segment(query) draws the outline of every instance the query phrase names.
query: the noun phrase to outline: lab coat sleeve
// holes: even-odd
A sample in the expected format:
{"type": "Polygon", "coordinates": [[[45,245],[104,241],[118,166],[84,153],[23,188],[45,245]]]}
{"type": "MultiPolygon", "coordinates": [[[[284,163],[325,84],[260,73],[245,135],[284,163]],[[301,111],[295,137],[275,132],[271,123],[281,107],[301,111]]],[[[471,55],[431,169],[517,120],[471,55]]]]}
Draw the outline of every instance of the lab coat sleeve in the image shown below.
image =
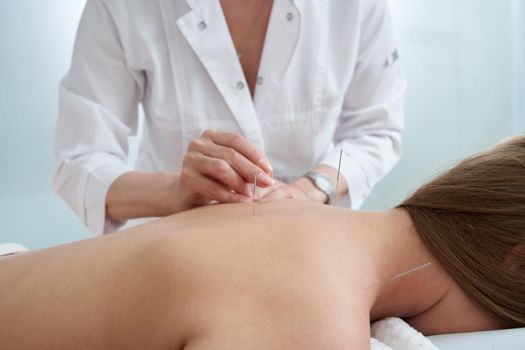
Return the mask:
{"type": "Polygon", "coordinates": [[[83,221],[89,230],[96,234],[111,232],[117,229],[120,224],[112,222],[106,218],[105,196],[112,182],[122,174],[133,169],[127,164],[128,148],[128,137],[136,133],[138,118],[138,105],[141,99],[144,81],[140,73],[127,67],[124,42],[110,10],[104,0],[88,0],[78,29],[71,68],[69,72],[60,84],[60,95],[59,112],[55,137],[55,153],[56,165],[53,182],[55,190],[83,221]]]}
{"type": "Polygon", "coordinates": [[[386,0],[362,1],[367,8],[362,11],[360,39],[358,58],[353,77],[346,92],[342,110],[333,141],[335,146],[324,156],[322,163],[338,169],[340,150],[343,150],[341,173],[348,185],[351,208],[359,208],[376,183],[391,170],[398,160],[401,152],[401,137],[404,121],[404,99],[406,84],[404,73],[396,58],[397,49],[393,35],[393,28],[387,2],[386,0]]]}

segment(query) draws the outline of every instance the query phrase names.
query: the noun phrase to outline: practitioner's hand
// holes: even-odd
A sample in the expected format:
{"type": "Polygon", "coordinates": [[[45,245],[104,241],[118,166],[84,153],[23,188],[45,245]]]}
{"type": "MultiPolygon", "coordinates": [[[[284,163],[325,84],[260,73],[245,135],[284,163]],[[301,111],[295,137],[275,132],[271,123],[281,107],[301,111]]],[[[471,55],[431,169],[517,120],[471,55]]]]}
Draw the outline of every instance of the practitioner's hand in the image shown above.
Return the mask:
{"type": "Polygon", "coordinates": [[[263,190],[261,194],[261,202],[277,199],[284,198],[304,200],[308,200],[320,203],[325,203],[327,199],[327,196],[313,185],[312,181],[304,177],[301,177],[288,184],[282,182],[278,182],[273,186],[263,190]]]}
{"type": "Polygon", "coordinates": [[[258,172],[257,184],[262,187],[272,186],[272,169],[268,160],[253,144],[243,137],[233,133],[210,130],[206,130],[200,138],[194,140],[189,144],[188,151],[184,158],[183,165],[177,185],[177,195],[187,208],[206,204],[214,200],[222,203],[245,202],[252,202],[252,192],[249,184],[253,183],[255,172],[258,172]]]}
{"type": "Polygon", "coordinates": [[[308,200],[310,199],[305,192],[301,189],[290,184],[290,185],[280,181],[276,181],[274,185],[265,189],[261,189],[257,196],[260,202],[264,202],[273,200],[278,199],[284,199],[282,198],[293,199],[308,200]]]}

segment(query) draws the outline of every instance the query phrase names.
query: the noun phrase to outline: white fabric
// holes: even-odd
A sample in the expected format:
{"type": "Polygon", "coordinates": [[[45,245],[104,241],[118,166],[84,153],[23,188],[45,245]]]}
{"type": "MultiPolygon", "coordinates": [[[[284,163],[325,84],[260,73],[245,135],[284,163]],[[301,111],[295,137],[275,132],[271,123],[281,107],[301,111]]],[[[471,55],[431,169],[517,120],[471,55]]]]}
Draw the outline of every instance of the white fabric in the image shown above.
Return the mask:
{"type": "Polygon", "coordinates": [[[391,350],[393,349],[388,346],[387,346],[381,342],[374,338],[371,338],[371,349],[374,350],[391,350]]]}
{"type": "Polygon", "coordinates": [[[397,318],[388,318],[375,322],[371,327],[371,346],[372,350],[440,350],[433,345],[431,341],[422,334],[413,328],[401,319],[397,318]]]}
{"type": "Polygon", "coordinates": [[[467,349],[484,350],[525,350],[525,328],[520,328],[518,329],[510,329],[491,331],[464,333],[438,335],[430,337],[431,341],[442,350],[463,350],[467,349]]]}
{"type": "Polygon", "coordinates": [[[25,247],[19,244],[15,243],[2,243],[4,244],[0,244],[0,256],[4,255],[8,255],[14,253],[25,252],[29,250],[25,247]]]}
{"type": "Polygon", "coordinates": [[[208,128],[226,130],[243,134],[267,155],[279,179],[290,179],[300,176],[320,163],[337,168],[340,148],[345,152],[341,172],[349,185],[352,208],[359,207],[376,182],[390,170],[399,158],[403,115],[405,80],[401,66],[393,59],[396,48],[386,0],[332,0],[328,1],[278,0],[274,2],[259,72],[263,82],[257,86],[252,100],[218,0],[87,0],[77,36],[71,69],[61,83],[59,115],[56,130],[56,168],[53,187],[94,233],[113,231],[117,227],[105,220],[105,195],[111,183],[120,175],[133,169],[148,171],[178,171],[189,142],[208,128]],[[140,103],[145,111],[144,134],[135,167],[127,165],[128,137],[137,132],[137,110],[140,103]]]}

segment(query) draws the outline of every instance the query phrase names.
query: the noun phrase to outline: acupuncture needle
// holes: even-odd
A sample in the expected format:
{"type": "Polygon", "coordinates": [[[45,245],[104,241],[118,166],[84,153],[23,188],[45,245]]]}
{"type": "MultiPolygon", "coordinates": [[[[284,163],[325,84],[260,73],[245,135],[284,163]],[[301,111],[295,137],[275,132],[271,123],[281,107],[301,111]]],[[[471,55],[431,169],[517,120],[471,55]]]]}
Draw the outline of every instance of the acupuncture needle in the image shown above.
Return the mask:
{"type": "Polygon", "coordinates": [[[343,150],[341,148],[340,153],[338,168],[336,181],[335,190],[333,204],[333,205],[334,210],[336,205],[336,201],[337,195],[338,185],[340,174],[341,165],[342,157],[343,150]]]}
{"type": "MultiPolygon", "coordinates": [[[[388,283],[400,278],[402,278],[419,271],[428,268],[432,266],[432,262],[428,262],[426,263],[418,266],[406,271],[400,273],[386,280],[384,283],[388,283]]],[[[380,282],[367,286],[369,287],[365,287],[365,289],[368,289],[373,287],[381,283],[382,282],[380,282]]]]}
{"type": "Polygon", "coordinates": [[[393,277],[392,280],[400,278],[416,272],[422,270],[431,266],[432,264],[433,263],[429,262],[428,263],[421,265],[409,270],[396,275],[396,276],[393,277]]]}
{"type": "Polygon", "coordinates": [[[257,186],[258,170],[256,170],[254,174],[254,178],[253,193],[253,209],[252,216],[255,216],[255,208],[256,192],[257,186]]]}

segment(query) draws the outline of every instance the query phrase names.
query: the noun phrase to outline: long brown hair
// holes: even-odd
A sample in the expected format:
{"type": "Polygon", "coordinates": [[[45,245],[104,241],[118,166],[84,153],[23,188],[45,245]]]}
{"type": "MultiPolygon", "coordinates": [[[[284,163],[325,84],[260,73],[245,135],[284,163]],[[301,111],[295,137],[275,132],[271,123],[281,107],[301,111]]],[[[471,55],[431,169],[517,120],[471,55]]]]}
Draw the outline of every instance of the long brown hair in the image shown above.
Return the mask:
{"type": "Polygon", "coordinates": [[[520,136],[504,141],[492,149],[468,158],[420,188],[398,206],[408,211],[418,232],[425,244],[468,296],[497,320],[511,327],[525,327],[525,136],[520,136]]]}

